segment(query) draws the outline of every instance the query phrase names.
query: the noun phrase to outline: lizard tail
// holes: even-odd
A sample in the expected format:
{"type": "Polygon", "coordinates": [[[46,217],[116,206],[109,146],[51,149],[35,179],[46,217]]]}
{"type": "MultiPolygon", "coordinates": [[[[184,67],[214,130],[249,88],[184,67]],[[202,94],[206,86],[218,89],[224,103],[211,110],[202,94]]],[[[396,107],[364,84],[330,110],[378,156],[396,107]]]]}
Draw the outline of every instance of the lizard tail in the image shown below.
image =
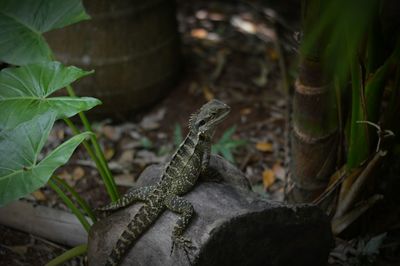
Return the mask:
{"type": "Polygon", "coordinates": [[[155,218],[159,215],[159,211],[154,210],[150,210],[147,205],[142,206],[123,232],[118,240],[111,253],[107,259],[105,266],[116,266],[121,263],[123,258],[129,250],[133,247],[135,243],[141,236],[150,226],[156,219],[155,218]]]}

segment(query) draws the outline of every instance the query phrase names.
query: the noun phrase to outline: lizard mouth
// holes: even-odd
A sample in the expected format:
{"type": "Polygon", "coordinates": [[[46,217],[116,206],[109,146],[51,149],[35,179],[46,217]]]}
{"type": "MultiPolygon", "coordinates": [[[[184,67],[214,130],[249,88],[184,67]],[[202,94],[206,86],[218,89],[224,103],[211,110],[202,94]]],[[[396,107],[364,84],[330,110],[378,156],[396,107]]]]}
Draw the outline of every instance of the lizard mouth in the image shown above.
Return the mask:
{"type": "Polygon", "coordinates": [[[226,107],[219,117],[212,122],[211,125],[213,127],[217,125],[223,121],[230,112],[230,108],[231,107],[227,106],[226,107]]]}

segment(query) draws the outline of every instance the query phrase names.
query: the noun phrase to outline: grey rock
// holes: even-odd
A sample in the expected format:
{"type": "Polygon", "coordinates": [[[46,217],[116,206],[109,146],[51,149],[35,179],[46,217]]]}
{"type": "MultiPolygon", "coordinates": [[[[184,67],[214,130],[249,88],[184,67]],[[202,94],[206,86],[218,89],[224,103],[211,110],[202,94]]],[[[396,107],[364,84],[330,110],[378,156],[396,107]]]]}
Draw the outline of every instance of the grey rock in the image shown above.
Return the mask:
{"type": "MultiPolygon", "coordinates": [[[[182,250],[176,250],[170,256],[172,229],[177,220],[177,215],[169,211],[164,212],[156,222],[137,242],[124,259],[122,265],[202,265],[255,265],[278,266],[326,265],[329,251],[332,244],[332,238],[329,220],[318,207],[306,204],[292,205],[279,202],[274,202],[263,199],[249,189],[248,181],[238,169],[220,157],[212,156],[210,165],[212,169],[217,171],[222,178],[221,182],[200,182],[191,192],[184,196],[194,205],[195,215],[185,234],[197,248],[190,253],[189,258],[192,264],[182,250]]],[[[96,223],[92,228],[89,234],[88,249],[88,257],[89,265],[103,265],[120,235],[141,204],[134,204],[96,223]]],[[[138,185],[148,185],[157,181],[162,170],[161,166],[150,166],[144,170],[138,181],[138,185]]]]}

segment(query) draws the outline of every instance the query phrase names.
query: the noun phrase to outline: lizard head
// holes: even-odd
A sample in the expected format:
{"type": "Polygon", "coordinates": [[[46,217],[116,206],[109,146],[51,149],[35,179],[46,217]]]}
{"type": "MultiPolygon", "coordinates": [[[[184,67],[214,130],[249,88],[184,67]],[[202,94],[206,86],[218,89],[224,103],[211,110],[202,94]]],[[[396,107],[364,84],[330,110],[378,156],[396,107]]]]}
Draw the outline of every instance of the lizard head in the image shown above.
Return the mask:
{"type": "Polygon", "coordinates": [[[199,111],[192,115],[190,119],[189,125],[191,129],[195,129],[199,132],[208,133],[213,132],[215,126],[219,124],[226,117],[230,110],[230,107],[226,104],[218,100],[213,99],[202,106],[199,111]]]}

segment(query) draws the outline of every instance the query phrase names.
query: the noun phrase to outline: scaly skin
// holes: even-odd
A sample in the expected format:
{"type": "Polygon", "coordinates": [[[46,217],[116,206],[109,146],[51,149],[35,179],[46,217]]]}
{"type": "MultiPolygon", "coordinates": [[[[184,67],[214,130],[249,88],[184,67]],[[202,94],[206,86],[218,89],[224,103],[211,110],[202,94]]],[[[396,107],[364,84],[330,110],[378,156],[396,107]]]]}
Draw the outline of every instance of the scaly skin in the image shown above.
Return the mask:
{"type": "Polygon", "coordinates": [[[121,263],[128,250],[132,248],[135,243],[146,230],[155,222],[162,212],[167,209],[178,214],[179,218],[172,232],[172,239],[171,254],[175,245],[184,250],[186,254],[190,248],[193,248],[190,240],[182,236],[194,212],[193,206],[181,196],[185,194],[193,188],[200,174],[206,171],[209,163],[210,154],[211,140],[216,125],[220,123],[226,116],[229,112],[230,108],[225,104],[217,100],[213,100],[202,106],[198,112],[192,115],[189,124],[189,132],[185,139],[178,148],[165,168],[159,182],[152,186],[144,187],[130,191],[117,201],[99,209],[101,211],[113,211],[127,206],[135,202],[144,202],[144,204],[139,210],[127,227],[118,240],[106,262],[106,266],[115,266],[121,263]]]}

